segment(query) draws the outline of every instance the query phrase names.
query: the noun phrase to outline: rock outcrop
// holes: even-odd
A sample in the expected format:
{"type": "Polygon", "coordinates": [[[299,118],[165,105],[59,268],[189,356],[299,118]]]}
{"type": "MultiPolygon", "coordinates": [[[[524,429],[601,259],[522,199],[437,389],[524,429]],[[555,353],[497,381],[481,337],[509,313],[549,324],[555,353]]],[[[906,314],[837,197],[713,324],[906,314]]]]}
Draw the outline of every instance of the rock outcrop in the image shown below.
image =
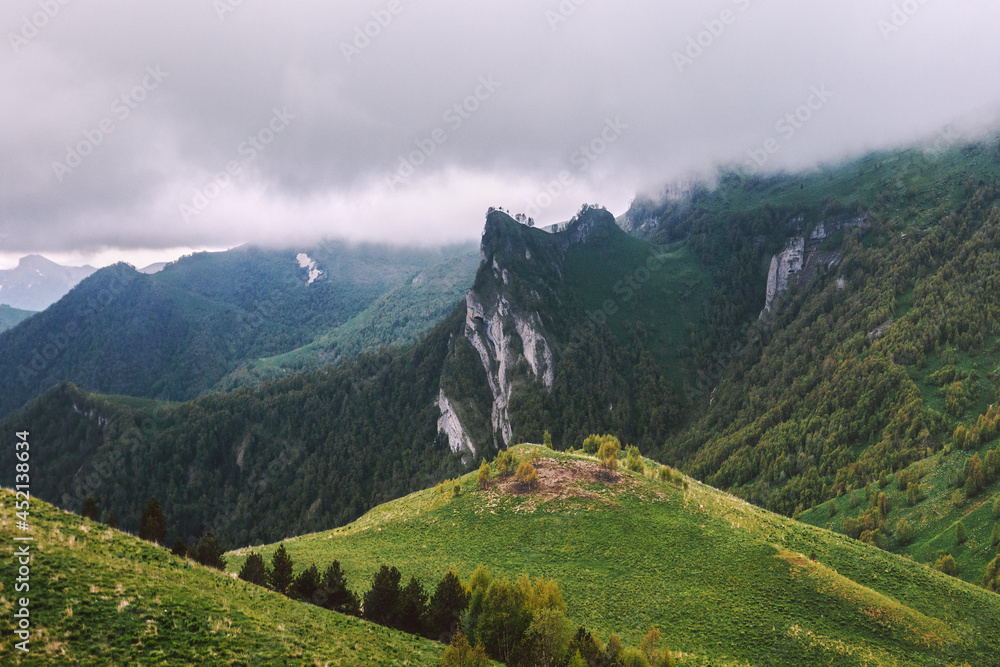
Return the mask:
{"type": "Polygon", "coordinates": [[[467,452],[476,457],[476,447],[462,425],[448,398],[442,389],[435,405],[439,408],[441,415],[438,421],[438,431],[443,432],[448,436],[450,448],[454,454],[467,452]]]}
{"type": "Polygon", "coordinates": [[[793,237],[789,242],[784,251],[773,257],[770,266],[767,284],[766,301],[764,308],[764,312],[770,312],[773,301],[778,294],[787,290],[790,277],[794,278],[803,269],[805,250],[805,239],[801,237],[793,237]]]}

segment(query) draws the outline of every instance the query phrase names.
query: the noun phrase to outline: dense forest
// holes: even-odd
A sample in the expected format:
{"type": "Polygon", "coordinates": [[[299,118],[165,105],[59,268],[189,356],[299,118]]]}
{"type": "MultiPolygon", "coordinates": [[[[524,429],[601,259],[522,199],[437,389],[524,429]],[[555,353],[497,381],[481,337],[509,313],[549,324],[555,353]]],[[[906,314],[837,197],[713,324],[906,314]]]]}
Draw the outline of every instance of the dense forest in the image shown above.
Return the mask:
{"type": "MultiPolygon", "coordinates": [[[[751,326],[740,354],[728,361],[724,377],[703,419],[667,443],[662,455],[713,486],[730,490],[762,506],[789,515],[877,480],[949,445],[957,425],[964,423],[974,430],[977,417],[997,398],[997,326],[1000,313],[1000,247],[1000,189],[990,147],[967,147],[960,165],[985,165],[980,176],[959,169],[949,172],[950,162],[911,154],[904,175],[921,168],[923,178],[936,183],[937,198],[930,205],[915,187],[885,188],[867,210],[868,224],[825,242],[837,259],[805,285],[793,285],[775,311],[751,326]]],[[[868,165],[877,176],[880,165],[868,165]]]]}
{"type": "Polygon", "coordinates": [[[0,415],[5,415],[60,381],[70,381],[91,391],[168,400],[187,400],[208,392],[243,361],[276,355],[304,346],[371,306],[378,297],[412,279],[421,271],[467,249],[418,250],[330,243],[308,249],[309,257],[322,268],[317,276],[300,265],[296,252],[244,247],[220,253],[202,253],[183,258],[153,275],[143,275],[125,263],[106,268],[88,278],[50,308],[0,336],[0,415]]]}

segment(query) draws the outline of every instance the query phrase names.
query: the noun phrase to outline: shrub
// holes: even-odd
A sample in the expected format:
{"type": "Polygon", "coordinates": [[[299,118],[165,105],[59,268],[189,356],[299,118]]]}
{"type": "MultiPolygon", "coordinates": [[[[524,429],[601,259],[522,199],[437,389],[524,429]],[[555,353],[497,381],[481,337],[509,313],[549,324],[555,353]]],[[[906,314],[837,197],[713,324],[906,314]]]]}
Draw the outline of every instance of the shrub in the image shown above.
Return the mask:
{"type": "Polygon", "coordinates": [[[610,471],[617,471],[618,460],[618,456],[621,450],[620,442],[615,436],[610,436],[604,439],[598,452],[598,457],[601,461],[601,466],[610,471]]]}
{"type": "Polygon", "coordinates": [[[626,667],[650,667],[650,664],[646,656],[639,650],[632,648],[626,648],[624,651],[622,664],[626,667]]]}
{"type": "Polygon", "coordinates": [[[641,459],[641,455],[637,447],[629,445],[626,450],[627,465],[628,469],[634,472],[643,473],[645,472],[645,467],[641,459]]]}
{"type": "Polygon", "coordinates": [[[601,437],[592,434],[585,439],[582,446],[584,452],[591,455],[596,454],[601,444],[601,437]]]}
{"type": "Polygon", "coordinates": [[[953,557],[949,554],[943,554],[938,559],[935,565],[935,569],[950,576],[956,576],[957,572],[957,565],[953,557]]]}
{"type": "Polygon", "coordinates": [[[994,516],[999,519],[1000,519],[1000,496],[998,496],[994,504],[993,511],[994,509],[994,516]]]}
{"type": "Polygon", "coordinates": [[[489,463],[483,462],[479,470],[477,477],[477,484],[480,489],[484,489],[487,487],[491,473],[491,467],[489,463]]]}
{"type": "Polygon", "coordinates": [[[910,543],[912,539],[912,533],[910,527],[905,519],[900,519],[897,523],[895,529],[895,534],[898,545],[906,545],[910,543]]]}
{"type": "Polygon", "coordinates": [[[547,430],[543,433],[543,446],[549,449],[553,449],[553,445],[551,433],[547,430]]]}
{"type": "Polygon", "coordinates": [[[490,667],[492,663],[485,651],[483,646],[480,642],[475,648],[471,647],[466,637],[461,632],[457,632],[448,647],[444,652],[440,663],[440,667],[490,667]]]}
{"type": "Polygon", "coordinates": [[[967,540],[967,534],[966,529],[963,522],[959,522],[956,527],[957,541],[958,544],[964,544],[967,540]]]}
{"type": "Polygon", "coordinates": [[[508,450],[498,453],[496,460],[499,476],[506,477],[512,473],[515,462],[514,454],[510,450],[508,450]]]}
{"type": "Polygon", "coordinates": [[[996,546],[1000,545],[1000,524],[994,524],[991,538],[991,542],[992,546],[996,546]]]}
{"type": "Polygon", "coordinates": [[[529,490],[533,489],[537,482],[538,477],[537,472],[533,464],[527,461],[521,463],[516,472],[516,480],[523,487],[529,490]]]}

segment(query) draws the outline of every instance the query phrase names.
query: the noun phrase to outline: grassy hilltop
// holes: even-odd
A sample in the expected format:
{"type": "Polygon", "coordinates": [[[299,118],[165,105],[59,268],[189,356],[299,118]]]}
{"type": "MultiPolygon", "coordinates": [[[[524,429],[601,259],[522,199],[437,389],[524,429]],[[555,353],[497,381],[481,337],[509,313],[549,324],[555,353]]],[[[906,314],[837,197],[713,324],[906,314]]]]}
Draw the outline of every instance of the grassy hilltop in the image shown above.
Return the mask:
{"type": "Polygon", "coordinates": [[[132,536],[33,500],[30,513],[34,538],[30,580],[32,634],[29,654],[14,650],[11,620],[14,612],[14,495],[4,488],[0,492],[0,595],[0,665],[244,665],[436,665],[445,647],[429,641],[301,603],[183,559],[132,536]]]}
{"type": "MultiPolygon", "coordinates": [[[[854,540],[784,518],[697,483],[664,482],[623,470],[617,483],[601,482],[596,459],[539,448],[539,487],[532,493],[518,491],[510,480],[493,479],[486,490],[477,490],[475,475],[462,477],[457,497],[452,482],[380,506],[349,526],[284,541],[298,572],[314,563],[320,568],[337,558],[359,593],[367,587],[367,578],[383,563],[397,566],[405,576],[416,575],[428,588],[451,567],[467,578],[480,562],[496,576],[543,576],[557,580],[568,604],[567,616],[605,638],[617,630],[628,644],[636,645],[651,624],[659,625],[667,645],[681,654],[680,665],[986,665],[996,658],[993,651],[1000,638],[1000,597],[926,567],[854,540]]],[[[237,570],[251,549],[230,553],[230,569],[237,570]]],[[[520,446],[513,450],[520,459],[527,458],[533,446],[520,446]]],[[[268,560],[278,545],[257,548],[268,560]]]]}

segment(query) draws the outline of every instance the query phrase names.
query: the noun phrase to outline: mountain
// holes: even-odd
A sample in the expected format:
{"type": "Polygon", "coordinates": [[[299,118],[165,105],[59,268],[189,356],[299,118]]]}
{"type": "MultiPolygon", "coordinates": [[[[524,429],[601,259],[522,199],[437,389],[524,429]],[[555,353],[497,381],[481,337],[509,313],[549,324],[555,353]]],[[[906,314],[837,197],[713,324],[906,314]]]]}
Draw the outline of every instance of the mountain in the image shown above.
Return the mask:
{"type": "MultiPolygon", "coordinates": [[[[228,545],[275,539],[344,524],[378,504],[463,470],[506,446],[550,436],[556,449],[577,448],[589,433],[609,433],[702,481],[780,514],[803,518],[933,565],[944,550],[955,557],[961,578],[982,583],[989,562],[993,523],[988,514],[998,489],[996,405],[1000,400],[1000,336],[998,313],[1000,166],[994,141],[931,154],[918,151],[887,153],[809,173],[772,176],[725,174],[714,187],[695,188],[682,196],[637,201],[620,225],[603,209],[588,206],[556,234],[528,227],[501,211],[488,213],[481,246],[482,261],[467,296],[437,325],[408,347],[365,353],[331,371],[312,371],[182,404],[142,403],[59,385],[4,421],[0,427],[17,431],[24,423],[46,429],[46,475],[36,493],[71,509],[91,493],[132,527],[150,491],[164,500],[171,534],[194,539],[209,527],[228,545]],[[967,541],[958,543],[956,522],[968,514],[967,541]],[[819,522],[815,508],[831,508],[841,518],[819,522]],[[289,488],[278,502],[270,489],[289,488]]],[[[310,272],[291,254],[284,259],[307,284],[310,272]]]]}
{"type": "Polygon", "coordinates": [[[0,335],[0,415],[6,414],[60,381],[70,381],[98,392],[183,401],[207,392],[244,361],[284,353],[307,344],[367,309],[382,295],[463,249],[419,250],[331,243],[307,249],[277,250],[244,247],[221,253],[200,253],[174,262],[158,273],[146,276],[125,263],[100,270],[48,309],[19,328],[0,335]]]}
{"type": "Polygon", "coordinates": [[[77,267],[64,267],[38,255],[29,255],[20,259],[17,268],[6,270],[0,270],[0,303],[19,309],[33,311],[41,311],[57,301],[84,279],[97,271],[92,266],[77,267]]]}
{"type": "Polygon", "coordinates": [[[16,564],[15,549],[27,544],[36,555],[30,562],[29,618],[31,623],[29,654],[15,649],[15,598],[11,593],[0,628],[7,639],[0,648],[0,662],[6,665],[115,664],[212,665],[273,665],[297,663],[365,666],[399,664],[437,666],[443,645],[298,602],[196,564],[128,534],[57,509],[41,501],[31,499],[32,543],[14,543],[14,492],[0,488],[1,572],[13,591],[16,564]]]}
{"type": "MultiPolygon", "coordinates": [[[[479,489],[475,474],[380,506],[348,526],[282,542],[298,571],[339,559],[349,580],[358,584],[384,563],[430,587],[452,568],[466,580],[480,563],[495,577],[542,577],[556,580],[567,604],[567,616],[605,640],[618,631],[627,645],[637,646],[651,624],[659,626],[664,642],[687,665],[748,665],[752,666],[994,664],[996,643],[1000,638],[1000,596],[862,543],[779,516],[671,472],[661,481],[659,465],[645,459],[643,473],[623,470],[611,476],[592,457],[525,445],[510,449],[518,461],[528,461],[537,450],[538,486],[529,492],[511,478],[498,478],[495,464],[487,488],[479,489]]],[[[251,548],[228,553],[230,571],[238,570],[251,548]]],[[[269,560],[278,545],[252,548],[269,560]]]]}
{"type": "MultiPolygon", "coordinates": [[[[656,448],[676,424],[684,356],[664,344],[698,314],[679,290],[696,291],[697,268],[683,250],[658,248],[623,233],[605,210],[587,208],[565,232],[554,235],[525,227],[497,210],[488,216],[482,249],[484,258],[467,298],[420,340],[408,347],[364,354],[333,369],[302,373],[261,385],[175,404],[98,395],[61,383],[3,421],[4,427],[30,423],[48,444],[41,456],[48,472],[33,489],[40,497],[74,509],[90,494],[121,517],[122,525],[136,528],[141,506],[152,492],[163,501],[170,533],[192,541],[208,528],[226,545],[273,539],[349,522],[377,504],[424,487],[515,440],[541,437],[547,427],[560,442],[577,442],[591,430],[613,428],[643,447],[656,448]],[[639,272],[647,291],[621,295],[622,308],[606,308],[608,326],[586,328],[588,304],[609,300],[614,285],[597,263],[604,257],[616,279],[639,272]],[[644,329],[638,319],[664,302],[673,309],[644,329]],[[659,370],[657,357],[676,361],[668,376],[659,370]],[[270,490],[288,488],[281,501],[270,490]]],[[[155,278],[128,272],[131,280],[148,282],[155,278]]]]}
{"type": "Polygon", "coordinates": [[[21,310],[4,305],[0,305],[0,333],[14,327],[35,313],[31,311],[21,310]]]}
{"type": "Polygon", "coordinates": [[[304,346],[277,356],[245,362],[217,383],[216,389],[226,391],[242,386],[253,387],[266,380],[278,379],[296,372],[319,369],[330,364],[339,364],[366,351],[411,344],[445,317],[464,296],[472,285],[480,262],[479,253],[466,253],[427,268],[409,280],[379,297],[371,305],[348,320],[304,346]]]}

